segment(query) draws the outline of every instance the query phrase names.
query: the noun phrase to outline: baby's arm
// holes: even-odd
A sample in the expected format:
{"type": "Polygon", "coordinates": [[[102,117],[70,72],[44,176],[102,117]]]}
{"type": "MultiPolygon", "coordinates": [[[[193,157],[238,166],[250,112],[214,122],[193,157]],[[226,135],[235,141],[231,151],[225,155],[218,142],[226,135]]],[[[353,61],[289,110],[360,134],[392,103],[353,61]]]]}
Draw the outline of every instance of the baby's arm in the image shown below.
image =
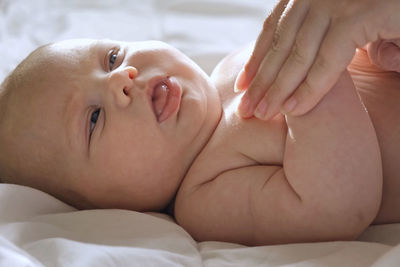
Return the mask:
{"type": "Polygon", "coordinates": [[[350,76],[346,70],[342,75],[338,82],[318,106],[307,115],[299,117],[287,117],[288,130],[284,162],[284,169],[288,182],[299,196],[307,214],[313,216],[316,220],[316,225],[312,227],[312,231],[327,231],[341,238],[356,237],[375,217],[380,205],[382,182],[382,170],[379,146],[374,128],[368,115],[357,94],[350,76]]]}
{"type": "Polygon", "coordinates": [[[299,117],[287,117],[288,130],[283,166],[251,166],[224,172],[211,181],[191,188],[178,195],[176,206],[176,220],[198,240],[218,240],[236,242],[251,245],[346,239],[353,239],[370,224],[377,212],[380,204],[382,177],[380,153],[374,129],[366,112],[361,103],[347,71],[335,86],[311,112],[299,117]]]}

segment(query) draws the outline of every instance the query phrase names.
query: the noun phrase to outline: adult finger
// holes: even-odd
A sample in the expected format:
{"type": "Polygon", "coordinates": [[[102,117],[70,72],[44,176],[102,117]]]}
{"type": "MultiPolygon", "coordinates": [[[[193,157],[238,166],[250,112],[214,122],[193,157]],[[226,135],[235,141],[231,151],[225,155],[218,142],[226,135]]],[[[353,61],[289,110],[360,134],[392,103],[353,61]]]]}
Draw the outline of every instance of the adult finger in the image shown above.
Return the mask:
{"type": "Polygon", "coordinates": [[[282,104],[293,92],[305,78],[317,54],[322,41],[329,26],[330,21],[328,15],[324,14],[323,9],[311,9],[308,13],[306,18],[297,35],[289,56],[280,70],[275,81],[271,86],[264,98],[260,101],[259,106],[266,102],[267,109],[262,114],[256,111],[257,117],[266,120],[271,118],[280,112],[280,108],[282,104]]]}
{"type": "Polygon", "coordinates": [[[245,90],[248,86],[255,75],[265,55],[269,49],[272,42],[274,33],[278,22],[289,0],[281,0],[274,8],[270,14],[264,22],[262,30],[259,35],[256,41],[252,54],[242,70],[237,77],[234,87],[236,91],[245,90]]]}
{"type": "Polygon", "coordinates": [[[356,45],[349,36],[350,34],[346,28],[340,27],[336,27],[328,31],[322,43],[316,59],[310,69],[306,78],[290,98],[283,104],[282,112],[290,115],[297,116],[305,114],[317,105],[317,104],[336,82],[351,60],[354,55],[356,49],[356,45]]]}
{"type": "MultiPolygon", "coordinates": [[[[308,1],[295,1],[291,0],[288,4],[279,21],[275,32],[272,45],[266,55],[263,59],[254,77],[242,99],[242,103],[239,107],[239,113],[244,117],[248,117],[253,115],[254,111],[260,100],[265,94],[272,83],[275,79],[282,65],[290,52],[298,31],[303,21],[308,9],[308,1]]],[[[260,107],[261,111],[265,107],[260,107]]]]}
{"type": "Polygon", "coordinates": [[[379,40],[374,42],[367,45],[368,56],[371,62],[383,70],[400,72],[400,39],[393,39],[391,40],[379,40]]]}

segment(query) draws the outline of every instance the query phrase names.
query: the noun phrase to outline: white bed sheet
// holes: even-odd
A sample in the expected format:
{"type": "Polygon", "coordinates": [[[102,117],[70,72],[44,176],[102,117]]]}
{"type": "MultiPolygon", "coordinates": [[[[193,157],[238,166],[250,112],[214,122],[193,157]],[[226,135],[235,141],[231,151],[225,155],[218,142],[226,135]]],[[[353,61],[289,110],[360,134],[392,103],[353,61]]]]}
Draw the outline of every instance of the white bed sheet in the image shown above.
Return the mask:
{"type": "MultiPolygon", "coordinates": [[[[371,226],[355,242],[331,242],[252,247],[220,242],[204,242],[198,243],[169,217],[158,213],[140,213],[123,210],[97,210],[79,211],[40,191],[23,186],[0,184],[0,266],[197,266],[393,266],[398,266],[400,262],[400,224],[371,226]]],[[[209,73],[218,61],[228,53],[255,39],[266,15],[275,1],[247,0],[155,0],[151,1],[105,0],[97,1],[25,0],[0,0],[0,80],[37,46],[50,42],[72,38],[105,38],[135,41],[153,39],[166,41],[186,53],[209,73]]]]}

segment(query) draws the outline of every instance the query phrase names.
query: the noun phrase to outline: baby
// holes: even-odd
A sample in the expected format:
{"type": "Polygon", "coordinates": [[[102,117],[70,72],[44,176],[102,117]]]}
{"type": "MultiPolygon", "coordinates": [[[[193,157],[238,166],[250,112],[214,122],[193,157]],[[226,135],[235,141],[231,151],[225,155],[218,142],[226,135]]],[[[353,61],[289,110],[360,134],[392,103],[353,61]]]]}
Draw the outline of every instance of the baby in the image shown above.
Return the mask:
{"type": "Polygon", "coordinates": [[[208,77],[192,60],[168,45],[156,41],[129,43],[101,40],[69,40],[41,47],[28,56],[2,83],[0,97],[0,176],[3,182],[30,186],[45,191],[78,208],[121,208],[139,211],[159,211],[171,206],[177,222],[199,241],[216,240],[253,245],[332,240],[350,240],[355,238],[371,223],[400,222],[400,166],[397,162],[400,155],[400,91],[399,74],[379,69],[370,63],[366,51],[359,50],[349,69],[351,74],[345,72],[335,86],[311,112],[301,117],[278,115],[269,121],[240,118],[235,111],[243,93],[234,93],[233,87],[236,76],[251,53],[252,45],[225,58],[208,77]]]}

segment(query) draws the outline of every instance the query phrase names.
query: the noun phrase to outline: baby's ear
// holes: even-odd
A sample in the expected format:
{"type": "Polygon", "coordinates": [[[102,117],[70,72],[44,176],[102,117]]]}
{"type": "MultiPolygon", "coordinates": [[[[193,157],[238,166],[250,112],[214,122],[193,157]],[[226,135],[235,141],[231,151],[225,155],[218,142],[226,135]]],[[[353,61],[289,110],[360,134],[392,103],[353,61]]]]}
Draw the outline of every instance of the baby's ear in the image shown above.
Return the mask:
{"type": "Polygon", "coordinates": [[[387,71],[391,71],[400,72],[400,39],[395,39],[391,40],[380,40],[370,43],[366,46],[367,50],[368,56],[371,62],[372,63],[377,66],[381,69],[387,71]]]}

